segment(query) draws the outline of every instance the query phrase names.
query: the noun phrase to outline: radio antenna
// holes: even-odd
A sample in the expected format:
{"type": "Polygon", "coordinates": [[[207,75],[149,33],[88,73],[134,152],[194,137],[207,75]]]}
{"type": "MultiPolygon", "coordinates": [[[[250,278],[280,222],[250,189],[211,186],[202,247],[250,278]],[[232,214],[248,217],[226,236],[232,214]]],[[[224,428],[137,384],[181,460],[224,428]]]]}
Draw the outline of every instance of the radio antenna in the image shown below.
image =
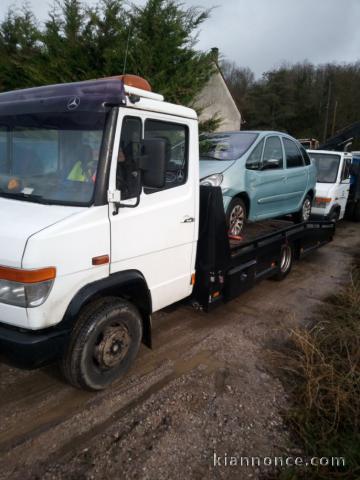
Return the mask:
{"type": "Polygon", "coordinates": [[[125,75],[127,63],[127,60],[129,48],[130,35],[131,31],[130,25],[129,24],[129,29],[128,34],[126,48],[124,61],[123,74],[124,75],[125,75]]]}

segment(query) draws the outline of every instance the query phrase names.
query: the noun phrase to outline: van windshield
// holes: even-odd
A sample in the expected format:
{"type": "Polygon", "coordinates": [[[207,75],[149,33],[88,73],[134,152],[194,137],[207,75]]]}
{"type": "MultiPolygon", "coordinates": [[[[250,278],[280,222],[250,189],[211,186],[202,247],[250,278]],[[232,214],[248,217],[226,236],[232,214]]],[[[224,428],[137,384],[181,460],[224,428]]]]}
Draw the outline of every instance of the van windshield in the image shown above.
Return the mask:
{"type": "Polygon", "coordinates": [[[0,196],[10,198],[41,203],[69,205],[89,205],[93,198],[100,151],[104,129],[106,113],[102,112],[79,112],[36,113],[4,116],[0,116],[0,196]]]}
{"type": "Polygon", "coordinates": [[[221,133],[202,135],[200,138],[200,160],[228,160],[232,161],[241,157],[250,147],[255,141],[258,135],[257,133],[243,132],[221,133]]]}
{"type": "Polygon", "coordinates": [[[319,153],[312,153],[308,152],[311,159],[314,163],[316,167],[317,171],[317,182],[322,183],[335,183],[337,179],[338,172],[340,161],[340,156],[338,155],[319,153]]]}

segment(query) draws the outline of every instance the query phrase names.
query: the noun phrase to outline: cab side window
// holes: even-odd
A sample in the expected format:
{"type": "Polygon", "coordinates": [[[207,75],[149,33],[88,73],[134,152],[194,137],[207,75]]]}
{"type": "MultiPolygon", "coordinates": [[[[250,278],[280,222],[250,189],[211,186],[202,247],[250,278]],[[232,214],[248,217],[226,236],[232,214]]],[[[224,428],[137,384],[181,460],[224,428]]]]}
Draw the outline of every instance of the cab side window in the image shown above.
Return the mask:
{"type": "Polygon", "coordinates": [[[246,162],[246,168],[254,170],[256,170],[260,169],[261,165],[261,161],[263,148],[264,144],[264,140],[262,140],[253,150],[249,156],[246,162]]]}
{"type": "Polygon", "coordinates": [[[350,177],[351,159],[349,158],[345,158],[344,161],[342,173],[341,180],[342,181],[348,180],[350,177]]]}
{"type": "Polygon", "coordinates": [[[287,168],[291,168],[302,167],[304,166],[304,161],[301,153],[295,142],[287,138],[283,137],[283,140],[286,157],[287,163],[287,168]]]}
{"type": "Polygon", "coordinates": [[[263,162],[265,162],[269,160],[278,160],[280,165],[273,168],[283,168],[283,152],[281,142],[279,137],[275,136],[271,136],[266,139],[266,141],[263,156],[263,162]]]}
{"type": "Polygon", "coordinates": [[[137,196],[141,187],[136,161],[140,154],[142,131],[142,123],[140,118],[127,116],[123,120],[117,163],[116,180],[116,188],[121,191],[121,200],[133,198],[137,196]]]}
{"type": "Polygon", "coordinates": [[[148,119],[145,123],[145,139],[160,139],[165,140],[167,153],[166,175],[165,186],[161,189],[153,189],[147,188],[143,191],[148,194],[162,190],[176,187],[185,184],[187,180],[188,168],[188,146],[189,140],[188,127],[185,125],[163,121],[153,120],[148,119]]]}

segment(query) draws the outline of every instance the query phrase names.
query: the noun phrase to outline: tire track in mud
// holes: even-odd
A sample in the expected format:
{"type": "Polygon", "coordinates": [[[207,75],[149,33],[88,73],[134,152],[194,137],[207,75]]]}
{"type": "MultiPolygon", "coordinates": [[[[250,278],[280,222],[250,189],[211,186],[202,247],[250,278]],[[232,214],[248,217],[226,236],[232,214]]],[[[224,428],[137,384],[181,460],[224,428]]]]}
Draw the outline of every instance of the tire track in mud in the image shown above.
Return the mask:
{"type": "MultiPolygon", "coordinates": [[[[59,461],[74,453],[74,445],[76,445],[76,449],[82,449],[95,438],[103,433],[116,422],[118,422],[158,392],[165,388],[180,377],[189,373],[201,365],[203,373],[209,375],[223,367],[223,363],[214,359],[214,352],[204,350],[186,359],[179,359],[175,361],[170,372],[151,385],[141,393],[136,395],[129,401],[120,407],[111,412],[106,418],[101,420],[79,434],[71,436],[56,449],[51,452],[46,458],[46,460],[41,460],[34,465],[34,470],[28,475],[28,469],[17,468],[16,462],[12,465],[8,463],[2,473],[7,476],[0,475],[1,478],[23,479],[36,477],[36,470],[40,470],[46,464],[59,461]]],[[[57,420],[45,422],[34,429],[25,433],[7,439],[5,434],[2,442],[0,437],[0,450],[1,454],[11,454],[19,447],[23,448],[29,440],[33,446],[34,441],[39,440],[43,433],[46,437],[46,432],[67,421],[73,416],[82,410],[83,404],[79,404],[75,412],[71,412],[66,418],[62,417],[57,420]]],[[[101,406],[106,400],[103,395],[99,394],[87,408],[101,406]]],[[[112,395],[121,395],[124,386],[111,392],[112,395]]],[[[195,342],[189,345],[190,349],[196,346],[200,342],[195,342]]],[[[141,381],[142,376],[138,378],[141,381]]],[[[93,394],[85,392],[89,395],[93,394]]]]}
{"type": "MultiPolygon", "coordinates": [[[[24,421],[19,424],[19,418],[14,418],[14,425],[9,428],[0,429],[0,454],[2,455],[31,440],[35,440],[39,436],[69,420],[85,409],[95,408],[107,400],[111,396],[121,396],[129,387],[128,383],[129,375],[118,381],[111,389],[104,392],[94,393],[77,390],[63,383],[57,383],[49,374],[45,376],[42,372],[34,372],[35,382],[33,376],[28,377],[24,383],[15,393],[13,401],[11,391],[2,396],[0,402],[0,408],[3,415],[5,406],[12,410],[15,408],[27,410],[29,406],[41,400],[44,395],[48,395],[51,399],[44,405],[39,405],[38,411],[34,408],[31,416],[25,411],[24,421]],[[62,398],[58,398],[62,394],[62,398]]],[[[173,335],[172,341],[165,344],[155,353],[144,348],[134,368],[130,373],[131,377],[137,380],[131,383],[130,388],[135,388],[143,383],[147,383],[146,376],[158,369],[165,363],[174,363],[173,372],[159,382],[158,388],[151,386],[148,395],[151,396],[153,392],[158,390],[171,381],[181,375],[181,363],[187,368],[188,362],[178,357],[184,355],[205,339],[207,335],[205,334],[195,340],[190,341],[186,335],[173,335]]],[[[174,323],[166,322],[168,328],[162,329],[161,333],[155,341],[159,342],[166,331],[174,329],[174,323]]],[[[195,320],[190,318],[182,323],[180,330],[188,330],[189,324],[195,320]]],[[[128,404],[123,406],[120,410],[125,412],[127,408],[131,408],[132,401],[128,404]]],[[[211,363],[210,358],[202,358],[207,364],[211,363]]],[[[176,317],[182,313],[181,308],[175,312],[176,317]]],[[[190,360],[195,359],[193,368],[198,367],[195,356],[190,360]]],[[[142,395],[148,398],[146,390],[142,395]]],[[[133,405],[138,405],[142,400],[133,405]]]]}
{"type": "MultiPolygon", "coordinates": [[[[225,366],[213,358],[215,353],[205,350],[195,354],[192,349],[201,350],[201,343],[228,323],[232,323],[240,335],[252,341],[266,335],[267,325],[262,326],[259,317],[269,308],[274,309],[283,295],[287,295],[284,311],[296,310],[300,315],[309,309],[308,301],[313,297],[312,303],[321,301],[322,295],[317,298],[315,291],[308,294],[308,281],[314,284],[314,277],[330,265],[333,273],[349,255],[345,248],[353,250],[358,242],[359,228],[351,232],[348,227],[340,228],[340,232],[334,243],[302,261],[283,286],[279,296],[279,284],[265,283],[235,300],[208,314],[201,314],[181,304],[154,315],[153,350],[142,348],[134,366],[128,374],[107,391],[95,394],[76,390],[64,383],[55,367],[47,367],[39,371],[25,372],[10,370],[3,363],[0,367],[0,478],[34,478],[35,473],[48,464],[69,458],[72,452],[77,451],[105,432],[113,423],[121,420],[181,376],[187,374],[201,365],[209,376],[215,371],[217,392],[222,393],[224,380],[216,372],[225,366]],[[253,323],[258,324],[255,339],[253,323]],[[299,303],[305,294],[307,302],[299,303]],[[58,440],[54,441],[57,433],[61,434],[58,440]],[[10,383],[6,385],[8,375],[10,383]]],[[[327,278],[326,282],[334,286],[339,284],[339,278],[327,278]]]]}

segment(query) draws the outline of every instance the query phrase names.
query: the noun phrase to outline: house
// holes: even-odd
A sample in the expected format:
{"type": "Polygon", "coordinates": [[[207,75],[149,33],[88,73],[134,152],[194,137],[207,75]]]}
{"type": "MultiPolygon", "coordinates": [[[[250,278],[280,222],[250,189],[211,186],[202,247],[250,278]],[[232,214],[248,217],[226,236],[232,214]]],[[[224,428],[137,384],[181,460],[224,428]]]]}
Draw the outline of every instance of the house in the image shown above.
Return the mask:
{"type": "Polygon", "coordinates": [[[241,114],[231,93],[227,85],[218,63],[218,58],[219,52],[217,48],[213,48],[212,53],[214,58],[215,72],[197,97],[194,102],[194,107],[199,113],[199,121],[204,122],[217,117],[221,121],[216,131],[240,130],[241,126],[241,114]]]}

